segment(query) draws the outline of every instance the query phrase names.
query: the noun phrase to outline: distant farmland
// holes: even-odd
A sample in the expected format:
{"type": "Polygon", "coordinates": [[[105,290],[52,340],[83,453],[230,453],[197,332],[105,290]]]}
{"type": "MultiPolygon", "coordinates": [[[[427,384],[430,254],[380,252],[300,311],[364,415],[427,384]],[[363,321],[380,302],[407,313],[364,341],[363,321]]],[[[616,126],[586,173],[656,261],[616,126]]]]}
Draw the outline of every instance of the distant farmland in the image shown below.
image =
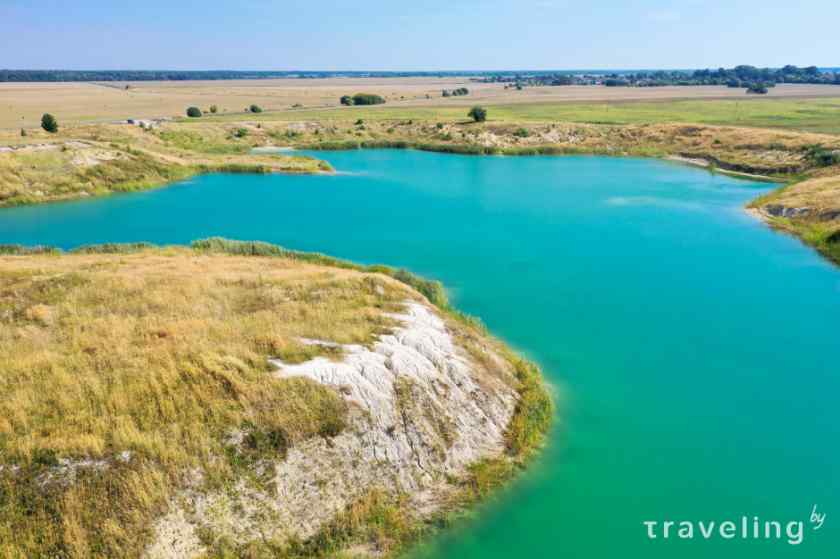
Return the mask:
{"type": "Polygon", "coordinates": [[[787,127],[840,132],[836,112],[840,97],[840,85],[779,85],[759,99],[745,94],[744,90],[717,86],[635,88],[615,88],[592,86],[527,87],[520,91],[500,84],[472,82],[468,77],[413,77],[409,78],[351,78],[82,83],[0,83],[0,128],[7,129],[38,127],[43,112],[52,112],[63,123],[183,116],[187,106],[197,106],[205,110],[216,104],[222,117],[235,114],[240,120],[246,107],[254,103],[267,111],[260,118],[289,120],[347,118],[366,115],[370,118],[460,118],[466,107],[476,104],[494,107],[490,119],[525,120],[565,120],[583,122],[621,122],[678,121],[787,127]],[[369,109],[339,107],[340,96],[359,92],[380,94],[387,99],[386,106],[369,109]],[[468,96],[443,98],[441,91],[465,87],[471,92],[468,96]],[[716,99],[740,100],[738,104],[701,102],[716,99]],[[804,103],[798,99],[815,99],[804,103]]]}

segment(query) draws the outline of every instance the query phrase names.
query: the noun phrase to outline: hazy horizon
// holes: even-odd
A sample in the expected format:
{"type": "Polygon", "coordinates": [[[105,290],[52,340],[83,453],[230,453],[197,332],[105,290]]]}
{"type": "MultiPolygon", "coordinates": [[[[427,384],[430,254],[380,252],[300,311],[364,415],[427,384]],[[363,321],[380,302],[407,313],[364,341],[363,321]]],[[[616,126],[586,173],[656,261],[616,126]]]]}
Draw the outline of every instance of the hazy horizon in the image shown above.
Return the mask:
{"type": "MultiPolygon", "coordinates": [[[[20,71],[47,72],[52,71],[83,72],[168,72],[201,73],[224,72],[264,74],[315,74],[319,73],[339,75],[384,74],[443,74],[447,75],[501,73],[573,73],[648,72],[662,71],[671,72],[687,72],[710,69],[715,70],[721,67],[720,64],[706,67],[654,68],[650,67],[630,68],[523,68],[499,68],[480,70],[470,68],[450,69],[390,69],[360,70],[355,69],[329,70],[314,68],[300,68],[288,70],[263,69],[213,68],[179,69],[162,67],[158,68],[79,68],[57,67],[31,68],[0,67],[0,71],[20,71]]],[[[840,66],[817,66],[820,71],[831,71],[840,70],[840,66]]],[[[741,62],[745,64],[762,68],[778,69],[783,66],[764,66],[741,62]]],[[[813,64],[793,64],[799,67],[813,66],[813,64]]],[[[741,64],[724,67],[730,69],[741,64]]]]}

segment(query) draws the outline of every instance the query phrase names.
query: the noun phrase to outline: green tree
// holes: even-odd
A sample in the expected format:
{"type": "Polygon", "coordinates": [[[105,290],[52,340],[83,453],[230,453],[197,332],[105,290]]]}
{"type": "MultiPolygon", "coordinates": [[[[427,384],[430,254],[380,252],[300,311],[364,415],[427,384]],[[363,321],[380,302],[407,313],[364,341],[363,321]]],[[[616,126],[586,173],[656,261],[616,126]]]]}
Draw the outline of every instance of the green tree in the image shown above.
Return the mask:
{"type": "Polygon", "coordinates": [[[50,133],[57,133],[59,128],[57,121],[53,115],[47,113],[42,116],[41,123],[42,128],[46,131],[50,133]]]}
{"type": "Polygon", "coordinates": [[[340,98],[340,103],[343,105],[348,106],[352,106],[354,103],[353,99],[354,98],[349,95],[345,95],[340,98]]]}
{"type": "Polygon", "coordinates": [[[186,113],[188,117],[193,118],[197,118],[202,116],[202,111],[197,107],[192,106],[187,109],[186,113]]]}
{"type": "Polygon", "coordinates": [[[386,102],[384,98],[378,95],[374,94],[358,93],[353,96],[353,105],[370,105],[383,104],[386,102]]]}
{"type": "Polygon", "coordinates": [[[487,115],[487,111],[484,107],[478,106],[474,106],[476,107],[471,108],[468,114],[468,116],[476,122],[482,122],[486,121],[487,115]]]}
{"type": "Polygon", "coordinates": [[[263,112],[263,109],[259,106],[255,104],[252,104],[250,107],[250,112],[253,113],[259,113],[263,112]]]}

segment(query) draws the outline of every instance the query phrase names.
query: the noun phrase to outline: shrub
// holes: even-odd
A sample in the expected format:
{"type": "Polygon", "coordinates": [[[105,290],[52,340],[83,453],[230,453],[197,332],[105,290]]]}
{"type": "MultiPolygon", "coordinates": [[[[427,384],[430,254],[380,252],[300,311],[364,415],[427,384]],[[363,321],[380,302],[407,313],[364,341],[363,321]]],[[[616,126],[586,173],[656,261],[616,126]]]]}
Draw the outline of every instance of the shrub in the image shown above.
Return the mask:
{"type": "Polygon", "coordinates": [[[840,164],[840,150],[832,150],[824,148],[822,145],[816,144],[805,147],[806,158],[815,164],[822,167],[840,164]]]}
{"type": "Polygon", "coordinates": [[[360,126],[364,124],[364,123],[363,119],[357,119],[357,121],[355,123],[356,126],[360,126]]]}
{"type": "Polygon", "coordinates": [[[246,128],[238,128],[238,129],[234,131],[233,135],[237,138],[243,138],[247,136],[248,136],[249,132],[246,128]]]}
{"type": "Polygon", "coordinates": [[[482,122],[486,121],[487,115],[487,111],[484,107],[476,106],[471,108],[467,116],[471,118],[476,122],[482,122]]]}
{"type": "Polygon", "coordinates": [[[209,112],[213,114],[215,114],[218,112],[218,108],[217,105],[211,105],[209,108],[209,112]]]}
{"type": "Polygon", "coordinates": [[[768,94],[768,89],[765,84],[756,83],[749,85],[746,92],[749,94],[768,94]]]}
{"type": "Polygon", "coordinates": [[[263,110],[260,106],[253,104],[250,107],[250,112],[255,113],[259,113],[263,112],[263,110]]]}
{"type": "Polygon", "coordinates": [[[193,118],[197,118],[202,116],[202,110],[197,107],[192,106],[187,109],[186,113],[188,117],[193,118]]]}
{"type": "Polygon", "coordinates": [[[358,93],[353,96],[353,105],[372,105],[383,104],[386,102],[384,98],[380,96],[375,94],[358,93]]]}
{"type": "Polygon", "coordinates": [[[354,103],[353,97],[349,95],[345,95],[340,98],[340,103],[343,105],[348,106],[352,106],[354,103]]]}
{"type": "Polygon", "coordinates": [[[459,96],[464,96],[469,94],[469,90],[463,87],[452,90],[442,90],[442,97],[459,96]]]}
{"type": "Polygon", "coordinates": [[[524,128],[520,128],[515,131],[514,131],[513,135],[516,137],[523,138],[530,136],[530,133],[528,129],[524,128]]]}
{"type": "Polygon", "coordinates": [[[28,135],[26,130],[22,128],[20,131],[21,138],[22,137],[26,137],[28,135]]]}
{"type": "Polygon", "coordinates": [[[41,125],[44,130],[50,133],[57,133],[59,128],[57,121],[53,115],[47,113],[42,116],[41,125]]]}

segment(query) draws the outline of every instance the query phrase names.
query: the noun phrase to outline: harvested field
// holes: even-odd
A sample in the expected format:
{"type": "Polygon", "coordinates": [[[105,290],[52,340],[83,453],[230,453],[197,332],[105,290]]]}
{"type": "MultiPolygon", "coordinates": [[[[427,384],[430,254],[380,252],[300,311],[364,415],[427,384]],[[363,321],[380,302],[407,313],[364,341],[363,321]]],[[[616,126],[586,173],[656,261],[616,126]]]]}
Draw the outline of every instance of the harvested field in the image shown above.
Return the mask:
{"type": "MultiPolygon", "coordinates": [[[[281,111],[294,114],[303,109],[338,109],[340,96],[360,92],[376,93],[386,98],[390,109],[463,107],[478,103],[493,105],[522,105],[539,104],[653,102],[678,100],[749,99],[743,90],[718,86],[638,88],[612,88],[596,86],[528,87],[520,91],[505,88],[503,84],[474,83],[467,78],[332,78],[324,79],[223,80],[215,81],[106,83],[0,83],[0,129],[36,128],[44,111],[54,113],[62,123],[103,122],[132,118],[181,117],[188,106],[197,106],[205,110],[215,104],[221,114],[241,114],[247,106],[255,104],[270,112],[281,111]],[[472,93],[464,97],[441,98],[441,90],[468,87],[472,93]]],[[[825,97],[840,97],[840,86],[785,84],[772,89],[765,99],[803,99],[825,97]]]]}

